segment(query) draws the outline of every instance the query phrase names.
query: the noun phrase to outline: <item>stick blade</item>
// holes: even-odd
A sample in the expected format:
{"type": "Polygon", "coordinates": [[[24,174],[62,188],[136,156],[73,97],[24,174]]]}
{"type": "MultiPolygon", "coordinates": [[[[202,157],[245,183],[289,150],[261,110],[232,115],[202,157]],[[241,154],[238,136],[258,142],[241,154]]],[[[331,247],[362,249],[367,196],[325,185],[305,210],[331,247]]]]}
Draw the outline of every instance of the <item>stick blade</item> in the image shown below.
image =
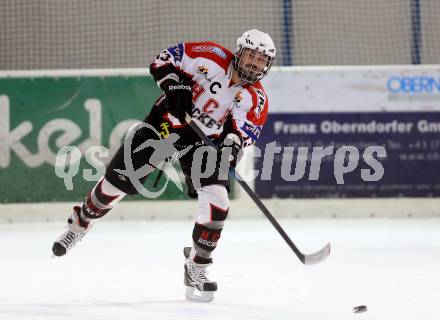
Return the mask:
{"type": "Polygon", "coordinates": [[[301,257],[301,261],[306,265],[310,265],[319,263],[326,259],[329,255],[330,253],[331,247],[330,243],[327,243],[325,247],[324,247],[320,250],[314,253],[310,254],[303,255],[303,257],[301,257]]]}

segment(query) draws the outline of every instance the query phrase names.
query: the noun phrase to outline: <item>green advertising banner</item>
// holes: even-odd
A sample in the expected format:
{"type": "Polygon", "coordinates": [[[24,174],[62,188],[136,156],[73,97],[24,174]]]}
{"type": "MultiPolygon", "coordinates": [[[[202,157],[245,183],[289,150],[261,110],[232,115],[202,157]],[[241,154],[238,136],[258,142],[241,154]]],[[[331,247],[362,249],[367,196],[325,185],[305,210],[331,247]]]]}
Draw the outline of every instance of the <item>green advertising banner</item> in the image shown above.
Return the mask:
{"type": "MultiPolygon", "coordinates": [[[[91,164],[96,159],[101,160],[101,164],[108,162],[121,144],[128,128],[134,123],[144,119],[160,92],[150,76],[136,76],[39,77],[29,78],[0,78],[0,203],[18,202],[80,201],[105,171],[103,164],[99,169],[91,164]],[[81,157],[77,159],[79,166],[55,166],[58,152],[63,146],[75,146],[81,157]],[[66,173],[74,175],[69,185],[63,178],[66,173]]],[[[188,197],[178,189],[174,183],[169,183],[160,199],[181,199],[188,197]]],[[[152,188],[157,171],[147,179],[146,188],[152,188]]],[[[143,195],[129,198],[132,199],[144,199],[143,195]]],[[[76,154],[70,153],[71,158],[76,154]]]]}

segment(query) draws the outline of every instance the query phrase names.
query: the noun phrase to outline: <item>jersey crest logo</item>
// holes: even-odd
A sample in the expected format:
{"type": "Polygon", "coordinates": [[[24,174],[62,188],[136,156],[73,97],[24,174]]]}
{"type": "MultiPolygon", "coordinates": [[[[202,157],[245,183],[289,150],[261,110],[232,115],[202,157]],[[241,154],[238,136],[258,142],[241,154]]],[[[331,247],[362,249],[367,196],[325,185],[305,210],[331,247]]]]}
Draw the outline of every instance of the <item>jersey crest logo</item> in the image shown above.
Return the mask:
{"type": "Polygon", "coordinates": [[[207,67],[203,66],[198,66],[197,70],[198,68],[197,73],[198,73],[204,76],[205,77],[207,77],[209,70],[207,67]]]}
{"type": "Polygon", "coordinates": [[[199,45],[194,47],[191,49],[195,52],[208,52],[213,53],[220,57],[224,59],[228,58],[227,57],[226,53],[221,49],[218,47],[213,46],[209,45],[199,45]]]}
{"type": "Polygon", "coordinates": [[[209,82],[211,82],[211,79],[208,78],[209,69],[207,67],[203,66],[198,66],[197,69],[197,73],[201,75],[209,82]]]}
{"type": "Polygon", "coordinates": [[[237,104],[241,102],[243,99],[240,93],[240,92],[236,94],[233,100],[233,103],[237,104]]]}

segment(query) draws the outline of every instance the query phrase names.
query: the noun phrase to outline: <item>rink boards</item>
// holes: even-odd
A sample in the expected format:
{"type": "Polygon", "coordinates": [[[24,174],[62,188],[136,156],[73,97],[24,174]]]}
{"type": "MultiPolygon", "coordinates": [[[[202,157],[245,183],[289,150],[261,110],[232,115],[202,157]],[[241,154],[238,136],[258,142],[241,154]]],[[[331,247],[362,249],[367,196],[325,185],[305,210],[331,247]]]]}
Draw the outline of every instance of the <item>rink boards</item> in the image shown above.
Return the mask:
{"type": "MultiPolygon", "coordinates": [[[[0,202],[30,202],[79,201],[104,173],[105,165],[118,149],[122,142],[129,127],[133,124],[144,119],[151,108],[160,91],[145,69],[123,75],[115,71],[102,70],[93,72],[79,71],[16,72],[10,77],[0,77],[0,202]],[[64,159],[57,154],[63,146],[71,146],[75,149],[64,159]]],[[[183,199],[187,197],[171,183],[159,199],[183,199]]],[[[153,182],[148,180],[146,184],[151,187],[153,182]]]]}
{"type": "MultiPolygon", "coordinates": [[[[263,151],[267,143],[275,140],[279,147],[291,147],[293,156],[290,175],[295,173],[295,153],[299,147],[308,148],[310,157],[315,146],[334,145],[333,157],[342,146],[353,146],[359,150],[359,160],[356,168],[344,175],[343,184],[336,178],[334,160],[331,155],[323,159],[318,179],[310,180],[310,163],[306,164],[303,176],[287,181],[279,174],[283,156],[274,159],[273,172],[268,181],[259,177],[251,183],[262,197],[299,198],[330,197],[433,197],[439,195],[440,185],[437,162],[440,156],[438,134],[440,130],[440,74],[438,66],[389,67],[347,67],[275,68],[264,82],[269,97],[270,109],[268,121],[262,132],[258,145],[263,151]],[[374,174],[374,168],[365,163],[364,151],[367,145],[381,145],[386,151],[386,157],[377,158],[383,168],[383,176],[380,180],[364,183],[361,170],[369,170],[374,174]]],[[[135,122],[143,119],[160,91],[144,69],[119,70],[35,71],[0,72],[0,202],[77,201],[96,182],[106,163],[120,144],[128,127],[135,122]],[[56,167],[57,150],[66,145],[73,145],[79,148],[82,157],[72,179],[73,189],[68,191],[61,170],[68,171],[69,167],[56,167]],[[104,152],[94,150],[93,146],[104,146],[104,152]],[[92,157],[85,157],[89,150],[92,157]]],[[[161,199],[186,199],[184,194],[171,183],[161,199]]],[[[262,159],[256,159],[255,169],[261,169],[262,159]]]]}
{"type": "MultiPolygon", "coordinates": [[[[258,147],[263,151],[269,143],[276,141],[276,145],[283,148],[274,158],[271,178],[267,176],[255,179],[256,192],[262,197],[296,198],[401,197],[438,197],[440,193],[440,170],[438,163],[440,156],[440,68],[436,66],[384,66],[380,67],[351,67],[329,68],[318,67],[285,69],[269,76],[266,86],[270,101],[271,112],[258,142],[258,147]],[[293,158],[290,175],[282,172],[283,161],[287,162],[288,157],[293,158]],[[326,147],[327,155],[320,160],[316,153],[326,147]],[[345,157],[345,169],[339,157],[345,157]],[[301,162],[301,157],[308,159],[301,162]]],[[[262,171],[266,160],[262,156],[256,159],[256,170],[262,171]]]]}

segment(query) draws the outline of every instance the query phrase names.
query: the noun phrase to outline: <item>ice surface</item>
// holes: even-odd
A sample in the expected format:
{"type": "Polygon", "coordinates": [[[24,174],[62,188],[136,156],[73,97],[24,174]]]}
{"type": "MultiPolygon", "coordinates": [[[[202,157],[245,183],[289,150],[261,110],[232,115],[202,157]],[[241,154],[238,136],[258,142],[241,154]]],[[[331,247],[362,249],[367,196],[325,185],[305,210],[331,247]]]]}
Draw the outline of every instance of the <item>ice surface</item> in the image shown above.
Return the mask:
{"type": "Polygon", "coordinates": [[[51,246],[53,241],[64,229],[64,224],[56,223],[26,224],[0,224],[0,319],[45,319],[86,319],[156,319],[220,320],[227,319],[296,319],[300,320],[365,319],[409,320],[420,319],[439,319],[437,305],[440,295],[440,219],[394,219],[324,220],[280,220],[294,242],[305,252],[317,250],[329,240],[332,244],[332,252],[327,260],[318,265],[306,266],[301,264],[267,220],[246,221],[232,220],[227,222],[215,255],[215,263],[210,269],[210,277],[218,282],[219,290],[213,303],[201,304],[184,301],[182,247],[190,244],[193,222],[189,221],[112,222],[100,221],[66,257],[51,259],[51,246]],[[369,312],[354,315],[352,307],[367,304],[369,312]]]}

